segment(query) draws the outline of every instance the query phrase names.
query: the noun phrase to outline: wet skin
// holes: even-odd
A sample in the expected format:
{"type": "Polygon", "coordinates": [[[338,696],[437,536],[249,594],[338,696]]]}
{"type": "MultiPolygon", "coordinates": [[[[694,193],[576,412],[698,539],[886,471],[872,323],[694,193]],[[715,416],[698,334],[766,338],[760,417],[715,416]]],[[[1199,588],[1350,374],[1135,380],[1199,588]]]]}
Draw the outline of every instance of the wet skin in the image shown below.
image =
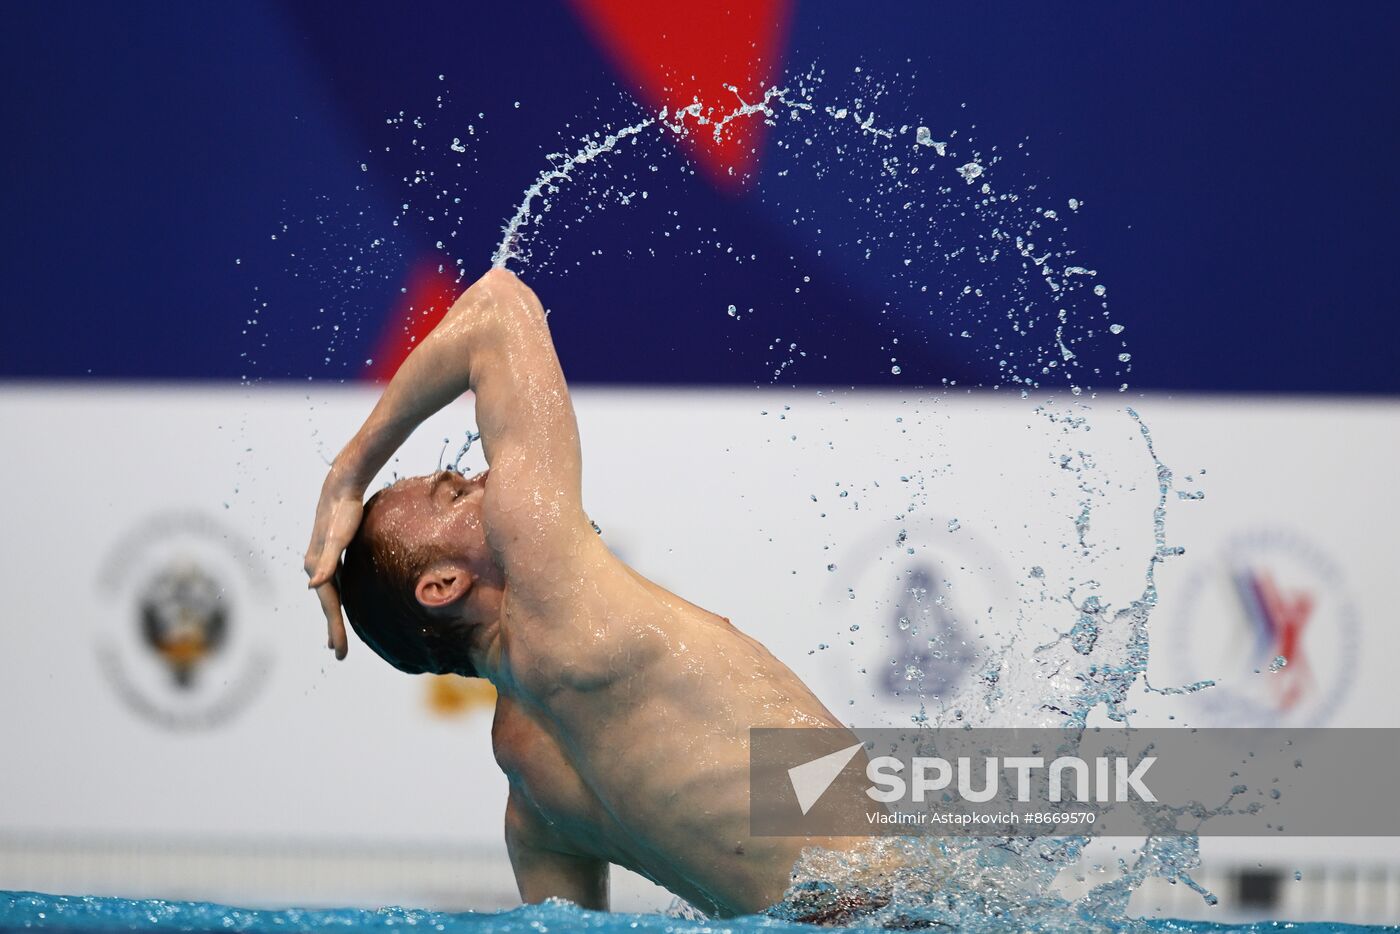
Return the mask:
{"type": "Polygon", "coordinates": [[[840,727],[840,723],[790,670],[726,619],[694,605],[641,576],[611,553],[582,510],[580,441],[568,392],[538,298],[510,272],[493,270],[470,288],[400,369],[367,421],[338,457],[325,483],[306,564],[327,615],[332,645],[342,657],[347,644],[332,575],[337,557],[360,523],[365,486],[418,423],[464,391],[472,390],[490,472],[471,479],[449,471],[402,481],[380,496],[365,532],[386,542],[431,546],[441,554],[419,578],[415,595],[461,638],[432,665],[436,671],[464,670],[463,657],[499,691],[492,736],[495,758],[511,783],[504,831],[521,896],[530,903],[557,895],[587,907],[606,908],[608,864],[622,865],[650,878],[709,913],[728,915],[757,911],[780,900],[803,846],[847,847],[850,841],[750,836],[748,731],[755,727],[840,727]]]}

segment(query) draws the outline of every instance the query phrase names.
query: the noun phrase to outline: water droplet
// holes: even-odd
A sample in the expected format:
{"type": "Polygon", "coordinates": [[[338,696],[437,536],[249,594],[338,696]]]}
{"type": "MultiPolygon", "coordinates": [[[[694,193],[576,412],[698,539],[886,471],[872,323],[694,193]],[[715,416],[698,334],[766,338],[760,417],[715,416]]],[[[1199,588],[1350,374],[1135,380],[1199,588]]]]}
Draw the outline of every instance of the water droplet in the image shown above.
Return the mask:
{"type": "Polygon", "coordinates": [[[970,185],[979,177],[983,174],[983,166],[975,162],[969,162],[958,168],[957,171],[965,180],[970,185]]]}

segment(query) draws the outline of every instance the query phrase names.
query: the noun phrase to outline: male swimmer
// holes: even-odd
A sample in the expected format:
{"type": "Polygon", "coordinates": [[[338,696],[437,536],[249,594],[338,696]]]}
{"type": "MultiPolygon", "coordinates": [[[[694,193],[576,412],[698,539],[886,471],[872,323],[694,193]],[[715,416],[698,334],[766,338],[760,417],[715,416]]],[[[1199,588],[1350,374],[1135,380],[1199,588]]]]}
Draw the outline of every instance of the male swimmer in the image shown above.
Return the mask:
{"type": "Polygon", "coordinates": [[[528,903],[559,896],[587,908],[607,909],[609,863],[633,869],[713,915],[753,913],[781,901],[795,863],[805,847],[847,850],[855,841],[749,835],[749,729],[756,727],[842,727],[839,721],[787,667],[725,619],[684,600],[638,574],[609,551],[585,514],[581,500],[581,452],[574,411],[539,299],[512,272],[495,268],[470,287],[402,365],[360,430],[337,456],[323,485],[305,565],[328,621],[330,646],[341,659],[348,649],[340,603],[359,637],[392,665],[406,672],[454,673],[487,678],[499,692],[492,733],[495,757],[510,782],[504,832],[520,895],[528,903]],[[362,501],[367,486],[416,425],[470,389],[489,470],[471,479],[451,471],[402,480],[362,501]]]}

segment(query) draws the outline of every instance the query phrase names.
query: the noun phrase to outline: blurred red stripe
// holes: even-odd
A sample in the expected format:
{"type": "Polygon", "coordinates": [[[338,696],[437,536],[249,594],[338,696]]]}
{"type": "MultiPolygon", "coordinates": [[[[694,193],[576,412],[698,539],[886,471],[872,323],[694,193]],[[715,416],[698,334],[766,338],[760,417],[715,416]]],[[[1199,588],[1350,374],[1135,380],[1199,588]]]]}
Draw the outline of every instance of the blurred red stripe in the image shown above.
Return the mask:
{"type": "MultiPolygon", "coordinates": [[[[652,108],[686,106],[696,100],[723,113],[740,103],[726,85],[734,85],[747,103],[755,101],[779,75],[791,14],[791,0],[751,0],[733,5],[717,2],[656,3],[645,0],[573,0],[574,8],[625,79],[634,85],[640,97],[652,108]]],[[[756,167],[764,126],[759,118],[732,123],[719,141],[703,131],[690,134],[686,143],[707,177],[718,188],[732,193],[742,188],[744,176],[756,167]]]]}
{"type": "Polygon", "coordinates": [[[455,281],[453,275],[445,268],[440,254],[434,253],[416,262],[407,276],[401,300],[388,316],[373,357],[364,369],[363,377],[373,381],[388,382],[414,347],[439,323],[462,289],[455,281]]]}

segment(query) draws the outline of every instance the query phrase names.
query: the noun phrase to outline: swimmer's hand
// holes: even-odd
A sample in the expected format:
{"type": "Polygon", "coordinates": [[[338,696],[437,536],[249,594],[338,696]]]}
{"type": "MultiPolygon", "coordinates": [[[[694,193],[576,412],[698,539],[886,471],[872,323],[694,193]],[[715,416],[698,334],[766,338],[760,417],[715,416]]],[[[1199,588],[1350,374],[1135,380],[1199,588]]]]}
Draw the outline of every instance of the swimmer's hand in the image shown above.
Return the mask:
{"type": "Polygon", "coordinates": [[[328,647],[334,650],[337,659],[344,659],[348,650],[348,639],[335,577],[341,554],[353,539],[362,518],[364,486],[333,466],[323,485],[318,504],[311,539],[304,560],[304,568],[309,578],[308,586],[315,589],[327,622],[328,630],[328,647]]]}

